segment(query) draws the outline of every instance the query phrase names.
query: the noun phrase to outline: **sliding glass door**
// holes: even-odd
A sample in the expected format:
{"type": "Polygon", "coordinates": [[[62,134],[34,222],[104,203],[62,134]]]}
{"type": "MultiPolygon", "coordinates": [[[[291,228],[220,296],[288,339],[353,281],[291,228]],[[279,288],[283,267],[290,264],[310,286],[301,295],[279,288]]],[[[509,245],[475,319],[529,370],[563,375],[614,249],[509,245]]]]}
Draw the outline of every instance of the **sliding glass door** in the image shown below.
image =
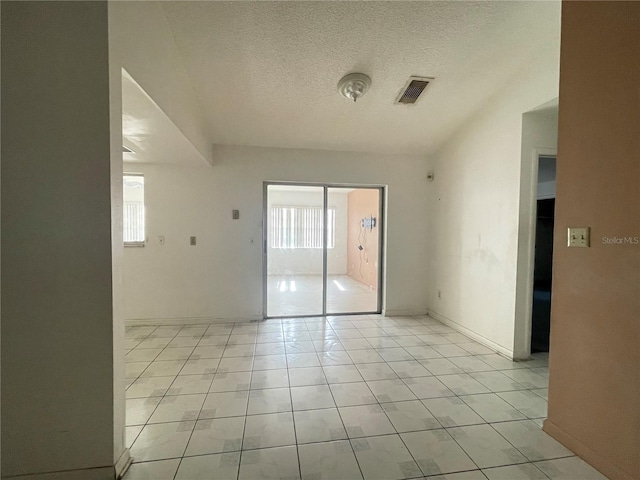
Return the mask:
{"type": "Polygon", "coordinates": [[[321,185],[302,185],[267,183],[265,187],[264,212],[264,306],[267,317],[290,317],[360,313],[375,313],[380,311],[382,216],[382,189],[378,187],[352,187],[321,185]]]}

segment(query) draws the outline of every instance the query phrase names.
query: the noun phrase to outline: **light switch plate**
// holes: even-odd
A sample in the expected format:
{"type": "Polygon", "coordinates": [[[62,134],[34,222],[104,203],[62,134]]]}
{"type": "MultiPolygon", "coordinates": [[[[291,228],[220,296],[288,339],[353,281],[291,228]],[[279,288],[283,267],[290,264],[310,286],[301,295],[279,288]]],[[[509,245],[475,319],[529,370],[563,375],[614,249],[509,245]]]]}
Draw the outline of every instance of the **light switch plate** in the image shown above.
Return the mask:
{"type": "Polygon", "coordinates": [[[191,246],[195,246],[196,244],[196,236],[191,236],[190,239],[190,244],[191,246]]]}
{"type": "Polygon", "coordinates": [[[568,227],[568,247],[590,247],[590,227],[568,227]]]}
{"type": "Polygon", "coordinates": [[[232,219],[239,219],[239,210],[232,210],[232,219]]]}

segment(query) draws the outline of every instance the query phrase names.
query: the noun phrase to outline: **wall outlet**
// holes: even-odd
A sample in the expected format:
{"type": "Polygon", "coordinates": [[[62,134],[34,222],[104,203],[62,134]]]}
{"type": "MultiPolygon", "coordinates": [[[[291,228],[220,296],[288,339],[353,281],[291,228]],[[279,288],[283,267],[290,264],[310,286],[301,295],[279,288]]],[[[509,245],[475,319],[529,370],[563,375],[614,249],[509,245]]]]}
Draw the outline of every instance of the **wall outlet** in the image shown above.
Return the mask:
{"type": "Polygon", "coordinates": [[[190,239],[190,244],[191,246],[195,246],[196,244],[196,236],[191,236],[190,239]]]}
{"type": "Polygon", "coordinates": [[[568,247],[590,247],[590,227],[568,227],[568,247]]]}
{"type": "Polygon", "coordinates": [[[438,289],[437,294],[437,295],[440,300],[441,296],[441,291],[439,290],[438,289]]]}
{"type": "Polygon", "coordinates": [[[239,219],[239,210],[232,210],[232,219],[239,219]]]}

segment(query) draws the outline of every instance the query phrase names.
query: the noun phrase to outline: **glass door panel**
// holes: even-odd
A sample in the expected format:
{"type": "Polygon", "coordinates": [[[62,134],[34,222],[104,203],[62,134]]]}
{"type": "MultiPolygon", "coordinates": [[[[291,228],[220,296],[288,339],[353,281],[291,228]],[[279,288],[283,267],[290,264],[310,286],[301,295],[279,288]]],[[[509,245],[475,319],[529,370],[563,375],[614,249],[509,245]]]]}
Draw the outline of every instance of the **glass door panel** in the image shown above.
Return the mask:
{"type": "Polygon", "coordinates": [[[267,317],[323,315],[324,217],[324,187],[285,185],[267,185],[266,233],[267,317]]]}
{"type": "Polygon", "coordinates": [[[381,237],[381,196],[379,188],[361,188],[329,187],[327,193],[327,259],[326,294],[326,314],[372,313],[379,311],[379,296],[381,237]]]}

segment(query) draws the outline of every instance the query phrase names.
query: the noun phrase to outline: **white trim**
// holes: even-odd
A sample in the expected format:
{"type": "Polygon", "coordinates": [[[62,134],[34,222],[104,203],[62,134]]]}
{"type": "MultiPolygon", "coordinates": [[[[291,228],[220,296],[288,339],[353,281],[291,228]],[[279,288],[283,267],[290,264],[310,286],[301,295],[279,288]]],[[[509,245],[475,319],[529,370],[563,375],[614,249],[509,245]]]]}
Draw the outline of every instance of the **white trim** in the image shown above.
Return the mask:
{"type": "Polygon", "coordinates": [[[129,448],[125,448],[115,465],[115,479],[121,479],[125,475],[133,461],[132,457],[130,456],[130,452],[129,448]]]}
{"type": "Polygon", "coordinates": [[[106,467],[102,467],[52,472],[43,473],[39,473],[2,477],[3,480],[114,480],[114,466],[108,466],[106,467]]]}
{"type": "Polygon", "coordinates": [[[557,156],[557,150],[546,148],[534,148],[531,153],[530,178],[530,195],[525,200],[527,204],[520,209],[521,218],[525,217],[521,224],[518,242],[519,248],[525,248],[525,253],[518,252],[516,284],[516,297],[514,327],[514,337],[512,358],[521,359],[529,358],[531,354],[532,316],[535,251],[536,226],[538,191],[538,180],[539,158],[543,156],[557,156]]]}
{"type": "Polygon", "coordinates": [[[454,321],[443,316],[432,310],[428,310],[428,315],[433,318],[479,343],[501,355],[513,360],[513,351],[506,348],[467,328],[462,326],[454,321]]]}
{"type": "Polygon", "coordinates": [[[168,318],[153,318],[131,319],[125,319],[125,326],[151,325],[180,325],[203,324],[230,323],[244,323],[264,320],[262,315],[254,315],[241,318],[223,318],[201,317],[168,318]]]}
{"type": "Polygon", "coordinates": [[[425,309],[387,309],[382,311],[382,315],[387,317],[398,316],[419,316],[428,315],[428,311],[425,309]]]}

